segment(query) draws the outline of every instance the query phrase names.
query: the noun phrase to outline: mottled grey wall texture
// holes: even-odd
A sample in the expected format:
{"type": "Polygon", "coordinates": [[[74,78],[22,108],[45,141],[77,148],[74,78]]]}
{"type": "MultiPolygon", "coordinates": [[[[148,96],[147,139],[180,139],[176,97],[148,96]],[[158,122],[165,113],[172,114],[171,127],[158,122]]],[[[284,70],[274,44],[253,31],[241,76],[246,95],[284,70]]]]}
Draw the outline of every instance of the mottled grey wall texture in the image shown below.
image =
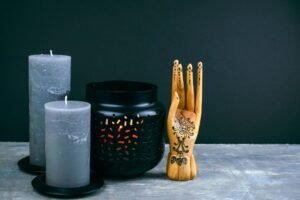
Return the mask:
{"type": "Polygon", "coordinates": [[[72,88],[71,99],[83,100],[85,95],[85,84],[92,81],[100,81],[116,79],[142,81],[154,83],[159,86],[159,98],[167,108],[170,101],[171,77],[171,66],[173,59],[178,58],[185,65],[189,62],[195,63],[201,59],[204,65],[203,115],[198,143],[300,143],[300,67],[299,63],[300,49],[300,2],[295,0],[273,0],[257,1],[249,0],[241,1],[237,0],[221,1],[208,0],[188,1],[171,0],[153,1],[140,0],[124,1],[84,1],[33,0],[29,1],[0,1],[0,44],[1,96],[0,100],[1,110],[1,141],[28,141],[28,54],[48,53],[51,48],[54,53],[72,55],[72,88]]]}

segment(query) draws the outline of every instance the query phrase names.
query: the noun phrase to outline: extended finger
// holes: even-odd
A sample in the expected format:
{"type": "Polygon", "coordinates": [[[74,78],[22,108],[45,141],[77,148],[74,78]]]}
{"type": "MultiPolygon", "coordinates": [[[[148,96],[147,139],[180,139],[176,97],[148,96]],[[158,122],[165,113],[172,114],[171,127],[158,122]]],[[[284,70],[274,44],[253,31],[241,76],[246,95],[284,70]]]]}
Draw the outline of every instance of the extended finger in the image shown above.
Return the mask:
{"type": "Polygon", "coordinates": [[[195,110],[197,118],[197,122],[200,123],[202,112],[202,93],[203,77],[203,66],[202,62],[200,62],[198,63],[197,76],[197,82],[196,97],[196,101],[195,110]]]}
{"type": "Polygon", "coordinates": [[[177,70],[179,61],[178,60],[174,60],[173,65],[172,80],[172,86],[171,101],[174,97],[175,93],[177,90],[177,86],[178,72],[177,70]]]}
{"type": "MultiPolygon", "coordinates": [[[[170,106],[168,115],[168,119],[167,123],[168,127],[169,128],[171,129],[173,125],[173,120],[175,117],[176,113],[180,100],[177,92],[175,92],[174,98],[173,98],[170,106]]],[[[172,132],[171,130],[167,132],[172,132]]]]}
{"type": "Polygon", "coordinates": [[[178,108],[183,109],[185,108],[185,90],[184,86],[183,73],[182,66],[180,63],[178,66],[178,75],[177,90],[180,100],[180,102],[178,108]]]}
{"type": "Polygon", "coordinates": [[[194,92],[193,75],[193,71],[192,64],[188,64],[187,68],[186,79],[187,90],[186,95],[186,107],[188,111],[194,112],[194,92]]]}

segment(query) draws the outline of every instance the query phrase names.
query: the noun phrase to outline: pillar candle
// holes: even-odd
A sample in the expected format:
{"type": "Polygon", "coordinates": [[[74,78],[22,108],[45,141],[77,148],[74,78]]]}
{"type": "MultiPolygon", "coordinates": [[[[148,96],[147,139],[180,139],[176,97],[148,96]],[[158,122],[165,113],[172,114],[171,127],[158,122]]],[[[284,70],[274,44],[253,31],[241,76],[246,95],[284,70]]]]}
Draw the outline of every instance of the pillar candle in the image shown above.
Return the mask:
{"type": "Polygon", "coordinates": [[[53,101],[45,104],[45,133],[46,131],[45,139],[46,161],[46,183],[51,186],[66,188],[74,188],[88,185],[90,181],[90,114],[90,104],[85,102],[77,101],[53,101]]]}
{"type": "Polygon", "coordinates": [[[38,166],[45,166],[45,134],[44,121],[44,104],[51,101],[62,100],[66,94],[70,89],[71,61],[71,57],[62,55],[53,55],[51,51],[51,54],[47,55],[33,55],[29,56],[29,117],[30,123],[29,127],[30,135],[30,164],[38,166]]]}

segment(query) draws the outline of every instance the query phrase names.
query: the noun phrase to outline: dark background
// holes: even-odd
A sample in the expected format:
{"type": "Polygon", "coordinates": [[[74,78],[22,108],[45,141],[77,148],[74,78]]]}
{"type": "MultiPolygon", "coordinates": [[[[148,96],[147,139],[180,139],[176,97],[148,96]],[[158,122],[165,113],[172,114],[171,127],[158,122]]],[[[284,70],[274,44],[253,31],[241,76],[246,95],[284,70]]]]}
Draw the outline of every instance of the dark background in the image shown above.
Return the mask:
{"type": "Polygon", "coordinates": [[[173,59],[178,58],[185,66],[189,62],[196,64],[199,59],[204,62],[204,89],[203,118],[198,142],[203,143],[300,143],[300,68],[299,64],[300,48],[300,4],[296,1],[255,1],[251,0],[219,1],[177,1],[173,0],[163,1],[128,0],[124,1],[65,1],[52,0],[18,1],[0,2],[0,47],[1,96],[0,100],[1,110],[1,141],[28,141],[28,55],[46,53],[51,49],[57,54],[72,55],[72,99],[84,100],[85,84],[92,81],[119,79],[151,82],[158,85],[160,100],[168,107],[170,97],[171,79],[171,66],[173,59]]]}

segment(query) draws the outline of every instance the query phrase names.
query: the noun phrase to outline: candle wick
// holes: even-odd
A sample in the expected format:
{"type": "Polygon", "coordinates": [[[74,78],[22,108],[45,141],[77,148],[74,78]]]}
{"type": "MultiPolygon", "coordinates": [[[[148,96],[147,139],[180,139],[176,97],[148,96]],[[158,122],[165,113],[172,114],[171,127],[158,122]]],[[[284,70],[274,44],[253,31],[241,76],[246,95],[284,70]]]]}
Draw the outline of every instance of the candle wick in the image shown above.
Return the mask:
{"type": "Polygon", "coordinates": [[[66,94],[65,99],[65,105],[69,104],[68,103],[67,100],[68,102],[68,96],[66,94]]]}
{"type": "Polygon", "coordinates": [[[50,50],[50,55],[53,56],[52,50],[50,50]]]}

